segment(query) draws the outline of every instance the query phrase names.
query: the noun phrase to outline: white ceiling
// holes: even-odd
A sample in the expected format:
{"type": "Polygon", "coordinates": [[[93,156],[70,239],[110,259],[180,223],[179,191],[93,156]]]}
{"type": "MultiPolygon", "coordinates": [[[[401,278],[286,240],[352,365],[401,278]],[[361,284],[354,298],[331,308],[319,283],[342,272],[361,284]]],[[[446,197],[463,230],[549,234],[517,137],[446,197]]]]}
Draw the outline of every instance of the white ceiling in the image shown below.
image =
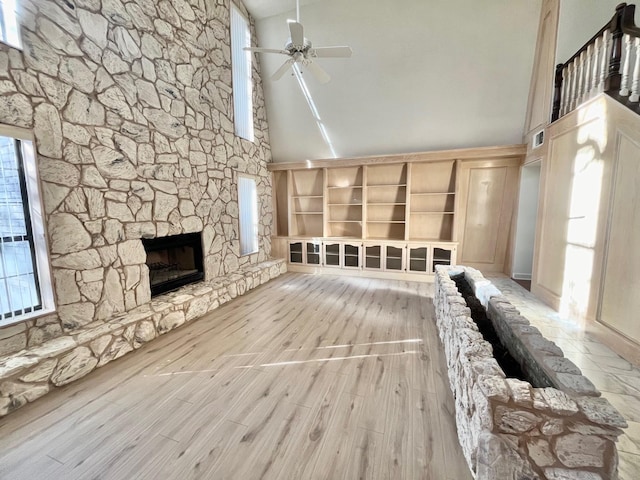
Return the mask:
{"type": "MultiPolygon", "coordinates": [[[[321,85],[307,74],[303,75],[324,127],[338,157],[414,152],[437,149],[521,143],[541,0],[375,0],[301,0],[301,20],[307,37],[317,46],[350,45],[354,52],[352,59],[318,59],[332,77],[331,83],[321,85]]],[[[287,75],[275,83],[269,77],[285,59],[281,55],[260,56],[274,162],[333,157],[294,76],[287,75]]],[[[295,0],[245,0],[245,4],[256,19],[259,46],[280,49],[288,36],[287,18],[295,18],[295,0]]]]}

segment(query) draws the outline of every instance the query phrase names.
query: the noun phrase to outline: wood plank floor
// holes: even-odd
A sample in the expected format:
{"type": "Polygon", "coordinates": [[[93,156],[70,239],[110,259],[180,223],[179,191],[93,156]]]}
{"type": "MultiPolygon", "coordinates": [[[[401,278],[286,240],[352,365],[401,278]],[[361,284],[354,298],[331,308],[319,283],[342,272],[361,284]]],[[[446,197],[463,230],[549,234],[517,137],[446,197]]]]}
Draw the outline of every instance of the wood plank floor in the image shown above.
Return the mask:
{"type": "Polygon", "coordinates": [[[203,319],[183,327],[0,420],[0,478],[4,480],[71,479],[407,479],[462,480],[471,478],[457,441],[451,394],[446,383],[446,371],[433,320],[432,285],[428,284],[360,278],[287,274],[229,303],[203,319]]]}

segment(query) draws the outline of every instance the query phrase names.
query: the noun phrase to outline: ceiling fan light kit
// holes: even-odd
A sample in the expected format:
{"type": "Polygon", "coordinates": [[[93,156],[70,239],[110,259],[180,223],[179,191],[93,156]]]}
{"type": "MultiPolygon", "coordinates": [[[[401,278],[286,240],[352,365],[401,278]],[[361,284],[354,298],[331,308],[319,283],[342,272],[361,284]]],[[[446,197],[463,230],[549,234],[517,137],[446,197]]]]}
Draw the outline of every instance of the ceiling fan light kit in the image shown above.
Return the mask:
{"type": "Polygon", "coordinates": [[[314,61],[315,58],[349,58],[353,54],[350,47],[344,46],[313,47],[311,41],[304,37],[304,29],[302,25],[299,21],[299,4],[298,0],[296,1],[297,21],[288,20],[290,36],[285,45],[284,49],[274,49],[254,47],[247,47],[245,50],[257,53],[271,53],[285,55],[289,57],[270,77],[274,80],[279,80],[293,65],[297,64],[308,69],[315,78],[321,83],[326,83],[330,81],[330,77],[327,72],[314,61]]]}

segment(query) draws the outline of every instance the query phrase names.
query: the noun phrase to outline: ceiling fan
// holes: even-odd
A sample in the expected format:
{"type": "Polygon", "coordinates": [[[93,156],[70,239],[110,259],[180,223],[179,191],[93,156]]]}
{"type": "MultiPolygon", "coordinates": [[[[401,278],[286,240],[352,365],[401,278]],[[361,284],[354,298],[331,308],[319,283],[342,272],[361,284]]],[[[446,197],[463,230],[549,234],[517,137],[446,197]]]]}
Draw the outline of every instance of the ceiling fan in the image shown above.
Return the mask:
{"type": "Polygon", "coordinates": [[[299,7],[299,0],[296,0],[296,11],[297,17],[296,21],[288,20],[290,35],[285,45],[284,49],[273,49],[252,47],[248,47],[243,50],[259,53],[273,53],[285,55],[289,57],[274,73],[271,77],[274,80],[278,80],[285,74],[289,67],[297,64],[307,68],[320,83],[326,83],[330,81],[330,77],[327,72],[314,61],[315,58],[347,58],[351,57],[352,51],[350,47],[344,46],[313,47],[311,42],[305,37],[303,27],[300,22],[299,7]]]}

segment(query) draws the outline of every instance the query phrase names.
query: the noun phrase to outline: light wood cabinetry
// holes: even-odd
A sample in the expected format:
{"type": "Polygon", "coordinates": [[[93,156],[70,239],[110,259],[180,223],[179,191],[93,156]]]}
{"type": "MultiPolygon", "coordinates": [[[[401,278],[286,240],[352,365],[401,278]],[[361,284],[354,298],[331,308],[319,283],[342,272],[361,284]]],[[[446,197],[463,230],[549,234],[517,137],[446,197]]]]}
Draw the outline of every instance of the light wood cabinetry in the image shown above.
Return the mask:
{"type": "Polygon", "coordinates": [[[525,151],[523,146],[511,146],[424,153],[420,154],[271,165],[274,177],[276,213],[275,218],[277,236],[273,241],[275,255],[286,250],[291,264],[316,267],[357,270],[365,272],[432,274],[436,264],[456,264],[458,243],[467,235],[478,236],[484,243],[476,248],[469,243],[467,256],[474,260],[473,248],[492,250],[493,256],[491,266],[501,269],[508,241],[509,224],[517,187],[510,169],[517,172],[525,151]],[[489,195],[482,191],[483,185],[489,185],[489,195]],[[310,243],[305,238],[322,244],[310,243]]]}

